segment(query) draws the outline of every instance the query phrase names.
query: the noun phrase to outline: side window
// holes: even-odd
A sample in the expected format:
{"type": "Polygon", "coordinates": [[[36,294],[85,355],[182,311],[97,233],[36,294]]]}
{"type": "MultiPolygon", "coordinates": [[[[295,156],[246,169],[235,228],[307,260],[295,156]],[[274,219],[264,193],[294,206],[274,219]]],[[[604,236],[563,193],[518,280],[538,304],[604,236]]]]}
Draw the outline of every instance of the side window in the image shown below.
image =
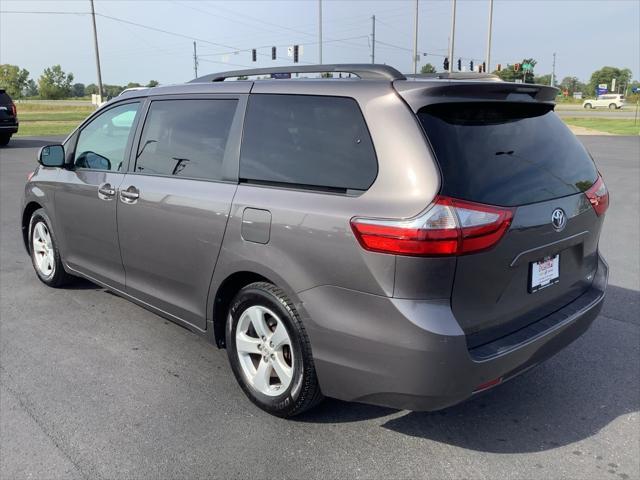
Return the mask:
{"type": "Polygon", "coordinates": [[[314,187],[365,190],[369,188],[377,176],[377,161],[372,141],[357,102],[351,98],[319,96],[256,94],[250,97],[244,129],[240,165],[240,179],[291,184],[314,187]]]}
{"type": "Polygon", "coordinates": [[[135,172],[153,175],[166,175],[217,180],[222,177],[222,165],[227,141],[237,106],[237,100],[227,99],[199,100],[159,100],[151,103],[138,148],[135,172]]]}
{"type": "Polygon", "coordinates": [[[76,168],[82,168],[104,170],[119,172],[123,171],[123,163],[125,159],[125,151],[140,104],[136,103],[130,103],[112,108],[99,115],[81,130],[76,145],[73,163],[76,168]]]}

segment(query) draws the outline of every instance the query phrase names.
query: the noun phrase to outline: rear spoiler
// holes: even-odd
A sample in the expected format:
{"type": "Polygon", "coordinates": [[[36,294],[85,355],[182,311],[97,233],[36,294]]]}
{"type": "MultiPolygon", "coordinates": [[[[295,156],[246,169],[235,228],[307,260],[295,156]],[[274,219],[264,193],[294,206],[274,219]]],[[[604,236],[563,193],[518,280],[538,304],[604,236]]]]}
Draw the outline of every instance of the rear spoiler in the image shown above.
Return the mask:
{"type": "Polygon", "coordinates": [[[469,102],[517,102],[528,103],[533,102],[547,104],[553,106],[559,89],[549,86],[530,84],[522,84],[507,82],[490,82],[486,81],[466,82],[448,82],[394,81],[393,86],[415,112],[426,105],[440,103],[469,102]]]}

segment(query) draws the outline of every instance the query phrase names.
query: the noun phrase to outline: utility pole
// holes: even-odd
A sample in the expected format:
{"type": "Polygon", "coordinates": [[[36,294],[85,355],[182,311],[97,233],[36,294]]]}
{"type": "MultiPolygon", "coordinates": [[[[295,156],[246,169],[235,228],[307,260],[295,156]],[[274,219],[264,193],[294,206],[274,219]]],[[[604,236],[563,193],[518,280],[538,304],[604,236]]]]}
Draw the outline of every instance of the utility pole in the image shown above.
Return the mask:
{"type": "Polygon", "coordinates": [[[551,86],[555,86],[555,74],[556,58],[556,54],[554,51],[553,56],[553,62],[551,80],[551,86]]]}
{"type": "Polygon", "coordinates": [[[417,50],[418,46],[418,24],[419,4],[419,0],[415,0],[415,15],[414,34],[414,38],[413,61],[413,66],[414,74],[417,74],[418,52],[417,50]]]}
{"type": "Polygon", "coordinates": [[[196,41],[193,41],[193,58],[194,74],[194,78],[198,78],[198,59],[197,54],[196,41]]]}
{"type": "Polygon", "coordinates": [[[96,24],[95,15],[94,5],[94,1],[90,0],[92,20],[94,40],[94,44],[96,61],[98,81],[98,93],[100,97],[100,101],[102,101],[103,91],[99,53],[98,44],[96,24]]]}
{"type": "Polygon", "coordinates": [[[488,30],[487,43],[486,62],[486,66],[491,73],[491,65],[490,61],[491,55],[492,28],[493,4],[493,0],[489,0],[489,17],[488,30]]]}
{"type": "Polygon", "coordinates": [[[373,15],[372,18],[372,51],[371,55],[372,63],[373,65],[375,62],[375,15],[373,15]]]}
{"type": "Polygon", "coordinates": [[[318,0],[318,6],[319,24],[319,28],[318,32],[319,38],[319,63],[321,64],[323,63],[322,54],[322,0],[318,0]]]}
{"type": "Polygon", "coordinates": [[[450,60],[453,59],[454,53],[454,45],[455,31],[456,9],[456,0],[452,0],[452,21],[451,26],[450,39],[448,57],[450,59],[448,71],[451,73],[453,68],[453,62],[450,60]]]}

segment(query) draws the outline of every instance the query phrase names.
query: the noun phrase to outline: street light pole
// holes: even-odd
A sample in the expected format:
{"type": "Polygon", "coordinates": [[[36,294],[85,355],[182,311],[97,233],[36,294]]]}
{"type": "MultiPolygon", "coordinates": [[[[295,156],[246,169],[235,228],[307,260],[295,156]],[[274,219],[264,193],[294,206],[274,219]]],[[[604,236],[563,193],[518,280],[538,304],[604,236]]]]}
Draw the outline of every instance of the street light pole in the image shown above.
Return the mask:
{"type": "Polygon", "coordinates": [[[553,62],[551,80],[551,86],[555,86],[555,76],[556,58],[556,54],[554,51],[553,56],[553,62]]]}
{"type": "Polygon", "coordinates": [[[375,62],[375,15],[373,15],[372,18],[372,54],[371,52],[372,64],[376,63],[375,62]]]}
{"type": "Polygon", "coordinates": [[[450,37],[448,56],[449,60],[449,66],[448,70],[450,74],[453,70],[454,43],[455,33],[456,7],[456,0],[452,0],[452,19],[450,37]]]}
{"type": "Polygon", "coordinates": [[[318,0],[318,6],[319,24],[319,28],[318,32],[319,38],[319,63],[321,64],[323,63],[322,54],[322,0],[318,0]]]}
{"type": "Polygon", "coordinates": [[[96,61],[98,81],[98,93],[100,97],[100,101],[102,101],[103,91],[103,86],[102,82],[100,61],[98,45],[97,33],[95,15],[94,5],[94,1],[90,0],[92,21],[93,29],[94,41],[94,45],[96,61]]]}
{"type": "Polygon", "coordinates": [[[494,1],[493,0],[489,0],[489,18],[488,31],[487,42],[486,63],[486,67],[490,73],[491,72],[491,68],[490,64],[491,54],[492,30],[493,5],[494,1]]]}
{"type": "Polygon", "coordinates": [[[415,0],[415,15],[414,34],[414,38],[413,61],[413,66],[414,74],[417,74],[418,52],[417,50],[418,46],[418,24],[419,4],[419,0],[415,0]]]}

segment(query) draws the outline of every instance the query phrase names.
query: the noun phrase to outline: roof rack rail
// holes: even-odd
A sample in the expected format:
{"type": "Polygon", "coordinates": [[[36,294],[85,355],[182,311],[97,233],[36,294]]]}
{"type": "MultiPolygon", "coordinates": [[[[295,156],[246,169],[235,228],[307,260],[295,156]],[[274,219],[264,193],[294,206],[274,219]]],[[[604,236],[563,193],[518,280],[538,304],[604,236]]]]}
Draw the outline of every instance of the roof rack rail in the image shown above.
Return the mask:
{"type": "Polygon", "coordinates": [[[267,75],[273,74],[294,73],[337,73],[337,72],[354,74],[364,80],[386,80],[390,81],[407,79],[404,75],[394,68],[387,65],[377,64],[320,64],[318,65],[292,66],[272,67],[231,71],[210,74],[193,79],[188,83],[207,82],[219,82],[229,78],[244,76],[267,75]]]}
{"type": "Polygon", "coordinates": [[[413,74],[406,75],[407,78],[420,79],[441,79],[464,80],[501,80],[500,77],[494,74],[490,73],[462,72],[437,72],[439,73],[413,74]]]}

